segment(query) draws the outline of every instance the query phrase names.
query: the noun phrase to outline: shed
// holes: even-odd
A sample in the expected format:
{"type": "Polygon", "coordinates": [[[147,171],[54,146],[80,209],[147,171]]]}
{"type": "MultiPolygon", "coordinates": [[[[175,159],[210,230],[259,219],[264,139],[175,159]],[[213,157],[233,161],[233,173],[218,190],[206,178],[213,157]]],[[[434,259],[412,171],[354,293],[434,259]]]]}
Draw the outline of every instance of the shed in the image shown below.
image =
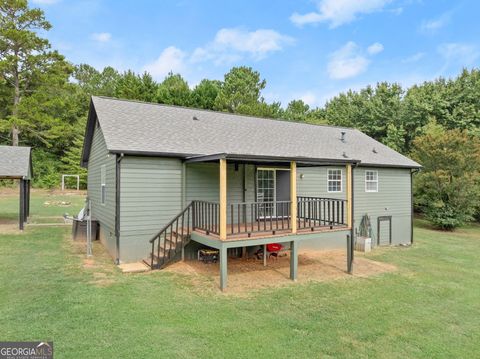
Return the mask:
{"type": "Polygon", "coordinates": [[[19,180],[19,229],[23,230],[28,217],[29,217],[30,203],[30,193],[31,179],[33,175],[31,152],[31,147],[9,146],[0,146],[0,179],[10,179],[19,180]]]}

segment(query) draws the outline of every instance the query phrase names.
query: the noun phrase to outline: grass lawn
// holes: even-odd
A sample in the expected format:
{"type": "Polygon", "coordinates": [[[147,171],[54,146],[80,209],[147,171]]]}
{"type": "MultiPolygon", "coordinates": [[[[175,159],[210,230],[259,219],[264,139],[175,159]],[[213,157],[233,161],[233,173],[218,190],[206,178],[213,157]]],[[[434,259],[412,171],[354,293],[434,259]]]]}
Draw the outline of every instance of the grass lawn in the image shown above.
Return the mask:
{"type": "MultiPolygon", "coordinates": [[[[48,223],[63,222],[61,216],[65,213],[75,216],[84,205],[85,199],[84,195],[79,195],[74,192],[53,192],[42,190],[32,190],[30,206],[30,214],[29,223],[48,223]]],[[[0,188],[0,223],[7,221],[14,223],[18,223],[19,203],[19,193],[17,188],[0,188]]]]}
{"type": "MultiPolygon", "coordinates": [[[[160,271],[144,274],[122,275],[105,254],[96,255],[94,265],[86,264],[79,245],[73,244],[68,238],[70,229],[63,227],[30,227],[22,234],[0,234],[0,340],[54,340],[56,358],[133,358],[137,357],[230,358],[343,358],[467,358],[480,357],[480,226],[470,226],[454,233],[432,231],[423,221],[417,221],[414,248],[390,248],[377,250],[369,256],[376,260],[395,264],[399,271],[373,277],[344,279],[327,282],[293,285],[281,288],[260,290],[243,297],[199,291],[183,276],[160,271]]],[[[39,195],[33,208],[44,209],[40,206],[45,200],[39,195]]],[[[94,253],[104,253],[96,242],[94,253]]],[[[6,209],[0,197],[0,213],[6,209]]]]}

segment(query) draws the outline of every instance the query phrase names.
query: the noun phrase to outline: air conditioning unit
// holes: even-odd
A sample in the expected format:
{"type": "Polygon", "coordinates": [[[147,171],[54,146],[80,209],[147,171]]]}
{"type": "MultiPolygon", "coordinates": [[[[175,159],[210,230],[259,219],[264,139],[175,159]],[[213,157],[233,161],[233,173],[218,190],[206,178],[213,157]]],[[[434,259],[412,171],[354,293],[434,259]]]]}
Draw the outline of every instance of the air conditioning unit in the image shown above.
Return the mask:
{"type": "Polygon", "coordinates": [[[363,252],[370,252],[372,248],[372,242],[371,238],[367,237],[357,237],[355,245],[355,250],[363,252]]]}

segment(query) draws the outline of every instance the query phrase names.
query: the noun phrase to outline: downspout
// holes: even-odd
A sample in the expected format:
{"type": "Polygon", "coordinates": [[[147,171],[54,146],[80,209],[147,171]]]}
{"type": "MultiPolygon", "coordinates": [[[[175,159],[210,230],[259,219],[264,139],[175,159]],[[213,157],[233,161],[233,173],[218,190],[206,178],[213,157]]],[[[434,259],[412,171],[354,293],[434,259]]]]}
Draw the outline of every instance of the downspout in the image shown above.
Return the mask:
{"type": "Polygon", "coordinates": [[[410,171],[410,180],[411,198],[411,243],[409,244],[413,245],[413,235],[414,229],[413,231],[414,223],[414,209],[413,182],[413,177],[414,173],[418,173],[419,171],[419,169],[415,169],[410,171]]]}
{"type": "Polygon", "coordinates": [[[115,204],[115,226],[116,254],[116,258],[115,262],[117,265],[120,264],[120,180],[121,166],[121,162],[125,154],[121,153],[116,155],[116,170],[115,183],[116,181],[115,190],[116,197],[115,204]]]}

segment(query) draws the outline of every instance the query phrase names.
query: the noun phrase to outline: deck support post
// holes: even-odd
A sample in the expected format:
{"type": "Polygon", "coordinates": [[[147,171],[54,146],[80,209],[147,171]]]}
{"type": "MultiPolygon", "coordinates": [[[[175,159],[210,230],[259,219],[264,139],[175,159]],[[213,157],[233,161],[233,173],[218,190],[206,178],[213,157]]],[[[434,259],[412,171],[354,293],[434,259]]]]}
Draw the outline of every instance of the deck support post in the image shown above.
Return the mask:
{"type": "Polygon", "coordinates": [[[227,162],[224,158],[219,160],[220,162],[220,172],[219,181],[220,193],[219,200],[220,198],[219,211],[219,234],[220,240],[226,240],[227,236],[227,162]]]}
{"type": "Polygon", "coordinates": [[[298,241],[291,241],[290,244],[290,279],[294,281],[298,280],[297,279],[298,263],[298,241]]]}
{"type": "Polygon", "coordinates": [[[264,244],[263,253],[263,264],[265,268],[267,265],[267,246],[268,245],[264,244]]]}
{"type": "Polygon", "coordinates": [[[297,180],[296,171],[296,162],[291,160],[290,165],[290,190],[291,212],[291,233],[295,234],[296,232],[297,234],[297,193],[296,178],[297,180]]]}
{"type": "Polygon", "coordinates": [[[222,245],[220,249],[220,256],[219,261],[220,259],[220,288],[223,292],[226,289],[227,285],[227,263],[228,259],[227,254],[227,250],[226,246],[222,245]]]}
{"type": "Polygon", "coordinates": [[[353,243],[353,238],[352,236],[347,234],[347,272],[348,274],[352,274],[353,272],[353,250],[354,252],[353,243]]]}

